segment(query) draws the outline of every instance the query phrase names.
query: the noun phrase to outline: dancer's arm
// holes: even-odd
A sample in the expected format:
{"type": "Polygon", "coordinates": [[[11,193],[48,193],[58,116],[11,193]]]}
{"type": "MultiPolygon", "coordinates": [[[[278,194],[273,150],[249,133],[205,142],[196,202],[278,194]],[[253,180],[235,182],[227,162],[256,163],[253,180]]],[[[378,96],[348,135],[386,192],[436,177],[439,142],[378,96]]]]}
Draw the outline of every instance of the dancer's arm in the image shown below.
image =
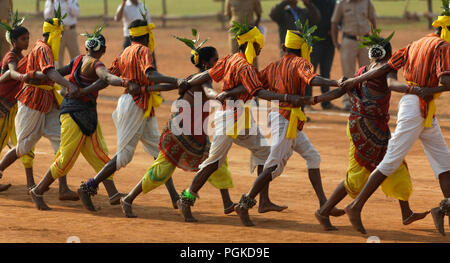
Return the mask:
{"type": "Polygon", "coordinates": [[[207,82],[202,85],[203,90],[205,93],[206,97],[210,100],[216,99],[219,93],[212,87],[211,82],[207,82]]]}
{"type": "Polygon", "coordinates": [[[312,103],[311,101],[311,97],[305,97],[297,95],[285,94],[281,94],[277,93],[267,90],[262,89],[257,91],[253,94],[259,98],[270,101],[276,100],[282,102],[287,102],[292,104],[296,107],[307,105],[312,103]]]}
{"type": "Polygon", "coordinates": [[[49,68],[45,73],[49,79],[50,79],[60,85],[61,85],[63,94],[66,94],[66,96],[73,97],[77,97],[79,94],[78,87],[68,81],[58,73],[55,69],[56,68],[49,68]]]}
{"type": "Polygon", "coordinates": [[[346,90],[343,88],[339,87],[339,88],[334,89],[323,94],[319,96],[314,96],[313,99],[313,105],[318,104],[316,103],[328,102],[338,98],[342,96],[346,93],[346,90]]]}
{"type": "Polygon", "coordinates": [[[329,78],[324,78],[320,76],[316,76],[310,81],[310,85],[313,86],[335,86],[335,87],[339,86],[339,82],[335,80],[327,79],[329,78]]]}
{"type": "Polygon", "coordinates": [[[98,66],[95,70],[97,75],[99,78],[100,79],[106,82],[107,84],[115,86],[123,86],[124,82],[125,81],[121,78],[117,76],[110,73],[105,66],[98,66]]]}
{"type": "Polygon", "coordinates": [[[206,82],[211,81],[211,77],[210,76],[209,71],[205,71],[197,75],[190,80],[188,82],[191,87],[194,86],[198,86],[203,84],[206,82]]]}
{"type": "Polygon", "coordinates": [[[365,73],[357,77],[347,79],[347,80],[340,84],[340,87],[342,87],[348,90],[352,89],[354,87],[359,83],[369,80],[369,79],[382,77],[382,76],[387,74],[392,70],[388,63],[381,65],[380,67],[371,69],[365,73]]]}
{"type": "Polygon", "coordinates": [[[159,84],[158,84],[150,86],[146,86],[146,91],[149,92],[164,91],[168,91],[178,89],[177,85],[165,83],[161,83],[159,84]]]}

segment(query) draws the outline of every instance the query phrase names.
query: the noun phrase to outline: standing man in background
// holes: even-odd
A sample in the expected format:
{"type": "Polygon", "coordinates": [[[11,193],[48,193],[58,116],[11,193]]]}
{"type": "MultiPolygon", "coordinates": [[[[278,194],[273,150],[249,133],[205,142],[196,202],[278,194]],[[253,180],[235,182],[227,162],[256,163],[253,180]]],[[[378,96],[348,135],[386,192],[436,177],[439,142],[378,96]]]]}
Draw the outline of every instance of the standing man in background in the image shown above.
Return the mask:
{"type": "Polygon", "coordinates": [[[279,29],[280,51],[280,56],[284,55],[282,48],[282,46],[285,42],[285,37],[288,30],[298,30],[294,22],[298,20],[303,24],[308,20],[310,24],[317,24],[320,22],[321,18],[320,12],[311,0],[302,0],[306,8],[301,8],[297,6],[298,0],[284,0],[278,4],[273,7],[269,15],[273,21],[277,23],[279,29]]]}
{"type": "Polygon", "coordinates": [[[57,68],[65,67],[64,58],[64,51],[66,47],[68,49],[71,60],[80,55],[78,44],[78,35],[76,31],[77,18],[79,17],[80,13],[79,5],[78,4],[78,0],[46,0],[44,11],[44,19],[54,18],[54,10],[61,6],[61,11],[62,15],[67,14],[67,17],[63,19],[64,30],[64,34],[62,36],[60,45],[59,58],[57,62],[57,68]]]}
{"type": "MultiPolygon", "coordinates": [[[[360,67],[368,65],[370,61],[368,56],[368,52],[367,48],[359,48],[361,38],[367,35],[376,28],[376,15],[374,7],[371,0],[340,0],[336,6],[331,21],[331,35],[334,45],[340,52],[342,71],[343,76],[349,78],[353,77],[355,70],[356,72],[355,61],[357,60],[360,67]],[[341,24],[341,28],[343,32],[342,44],[338,42],[338,25],[341,24]]],[[[350,111],[350,102],[347,95],[344,95],[343,100],[343,111],[350,111]]]]}
{"type": "Polygon", "coordinates": [[[130,33],[128,28],[132,21],[137,20],[142,18],[141,12],[146,13],[146,17],[147,23],[151,23],[151,18],[149,12],[146,12],[146,9],[143,3],[138,0],[123,0],[122,4],[118,8],[114,20],[118,22],[121,20],[123,24],[124,41],[123,45],[123,49],[131,45],[130,33]]]}
{"type": "MultiPolygon", "coordinates": [[[[260,0],[225,0],[225,16],[229,18],[229,24],[231,28],[233,25],[233,21],[237,22],[241,24],[245,24],[246,20],[251,25],[258,27],[261,19],[262,11],[260,0]]],[[[234,38],[234,34],[230,32],[229,37],[230,48],[231,54],[237,53],[239,51],[239,47],[237,42],[234,38]]],[[[253,67],[258,68],[257,58],[253,62],[253,67]]]]}
{"type": "MultiPolygon", "coordinates": [[[[331,35],[331,19],[336,4],[336,0],[311,0],[313,4],[317,7],[320,12],[321,18],[319,23],[317,23],[317,29],[314,35],[324,39],[321,41],[314,43],[311,55],[311,62],[314,67],[314,72],[317,72],[320,67],[320,76],[329,79],[335,51],[331,35]]],[[[324,110],[338,110],[339,108],[330,102],[322,102],[321,105],[324,110]]],[[[312,87],[308,85],[306,87],[306,96],[312,96],[312,87]]],[[[322,86],[321,89],[322,94],[323,94],[329,91],[329,86],[322,86]]]]}
{"type": "MultiPolygon", "coordinates": [[[[10,11],[11,11],[13,7],[12,0],[0,0],[0,6],[2,7],[0,10],[0,20],[8,20],[10,11]]],[[[4,55],[9,51],[10,47],[9,43],[7,42],[5,37],[0,37],[0,56],[2,59],[4,55]]],[[[0,36],[5,36],[5,30],[1,29],[0,30],[0,36]]]]}

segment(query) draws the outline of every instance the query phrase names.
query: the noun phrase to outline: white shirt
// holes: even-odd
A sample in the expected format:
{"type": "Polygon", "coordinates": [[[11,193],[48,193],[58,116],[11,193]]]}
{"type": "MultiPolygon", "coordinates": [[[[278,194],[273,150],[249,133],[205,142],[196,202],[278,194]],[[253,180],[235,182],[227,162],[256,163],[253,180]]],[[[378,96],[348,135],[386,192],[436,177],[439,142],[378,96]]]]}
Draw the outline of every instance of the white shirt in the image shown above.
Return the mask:
{"type": "MultiPolygon", "coordinates": [[[[130,0],[127,0],[127,1],[124,8],[123,13],[122,19],[124,36],[126,37],[129,36],[129,31],[128,27],[133,21],[138,19],[142,19],[142,15],[141,15],[140,11],[145,12],[144,4],[140,1],[139,0],[138,5],[134,5],[130,0]]],[[[149,13],[147,13],[147,22],[151,24],[151,18],[149,13]]],[[[117,10],[117,11],[121,8],[120,4],[117,10]]]]}
{"type": "Polygon", "coordinates": [[[53,5],[51,0],[46,0],[44,11],[44,18],[46,19],[55,17],[54,16],[54,10],[58,8],[59,4],[61,5],[61,12],[63,16],[66,12],[67,13],[67,17],[63,19],[63,22],[65,26],[70,26],[75,25],[80,14],[80,8],[79,10],[78,0],[54,0],[53,5]]]}

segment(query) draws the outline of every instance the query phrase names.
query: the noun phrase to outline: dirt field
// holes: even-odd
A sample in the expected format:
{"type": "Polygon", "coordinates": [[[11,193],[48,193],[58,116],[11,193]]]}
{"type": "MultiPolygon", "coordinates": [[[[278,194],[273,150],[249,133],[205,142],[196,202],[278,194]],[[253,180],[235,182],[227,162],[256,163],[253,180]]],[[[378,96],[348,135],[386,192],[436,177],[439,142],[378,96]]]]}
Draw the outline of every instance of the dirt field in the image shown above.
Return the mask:
{"type": "MultiPolygon", "coordinates": [[[[319,204],[308,179],[305,161],[295,154],[290,160],[282,176],[271,183],[270,190],[272,201],[289,206],[284,212],[260,214],[254,209],[250,211],[256,226],[251,228],[243,227],[235,214],[224,216],[219,192],[208,183],[200,192],[201,197],[193,208],[194,215],[200,221],[196,223],[184,223],[178,211],[173,209],[166,188],[162,187],[147,195],[139,197],[134,204],[134,211],[139,217],[135,219],[124,218],[119,206],[110,206],[103,186],[93,201],[102,208],[96,214],[85,211],[80,202],[62,202],[57,199],[57,183],[44,197],[53,211],[37,211],[26,193],[24,170],[20,162],[13,164],[5,173],[1,182],[14,184],[8,191],[0,193],[0,242],[65,242],[69,236],[78,236],[82,242],[273,242],[366,242],[367,236],[378,236],[382,242],[449,242],[450,238],[440,236],[435,230],[431,216],[408,226],[402,226],[398,201],[386,197],[380,190],[369,200],[362,214],[363,220],[369,235],[362,235],[353,230],[346,216],[331,219],[340,231],[325,233],[313,217],[319,204]]],[[[322,112],[319,105],[307,114],[314,120],[306,125],[305,132],[322,156],[321,171],[325,191],[328,197],[344,177],[348,159],[348,142],[345,132],[346,114],[322,112]]],[[[158,71],[168,75],[183,77],[195,71],[188,59],[189,50],[170,35],[190,36],[190,26],[155,30],[158,71]]],[[[410,201],[412,209],[419,212],[431,209],[439,203],[442,197],[438,182],[434,177],[420,143],[416,144],[407,157],[413,181],[414,192],[410,201]]],[[[229,155],[229,162],[236,187],[230,190],[232,199],[237,202],[242,194],[248,191],[256,176],[248,171],[249,151],[233,145],[229,155]]],[[[101,92],[99,103],[99,120],[112,157],[116,149],[116,132],[111,116],[117,102],[111,98],[120,96],[122,88],[111,87],[101,92]]],[[[120,192],[127,192],[140,180],[153,159],[139,147],[131,164],[115,174],[116,183],[120,192]]],[[[122,25],[112,22],[104,31],[107,41],[107,55],[102,59],[107,66],[122,49],[122,25]]],[[[45,174],[54,157],[48,140],[42,139],[36,147],[35,172],[37,182],[45,174]]],[[[221,56],[228,53],[228,40],[226,31],[222,31],[217,27],[198,26],[201,37],[210,37],[209,44],[217,47],[221,56]]],[[[265,23],[269,31],[268,39],[260,58],[260,67],[278,58],[278,39],[275,24],[265,23]]],[[[94,176],[94,171],[81,156],[67,178],[72,190],[77,189],[81,181],[94,176]]],[[[428,33],[424,28],[414,28],[414,30],[398,29],[392,42],[394,50],[428,33]]],[[[438,100],[438,114],[445,138],[450,142],[450,110],[447,106],[450,97],[446,93],[438,100]]],[[[178,192],[188,186],[194,175],[177,170],[173,176],[178,192]]],[[[25,24],[32,33],[30,47],[41,33],[41,21],[29,20],[25,24]]],[[[157,111],[159,124],[162,129],[170,114],[170,103],[165,103],[157,111]]],[[[332,78],[339,78],[341,74],[339,52],[334,59],[332,78]]],[[[99,21],[81,21],[78,28],[79,33],[92,29],[99,21]]],[[[394,94],[390,110],[395,115],[400,95],[394,94]]],[[[176,92],[162,94],[167,101],[173,101],[176,97],[176,92]]],[[[346,198],[338,207],[342,208],[352,200],[346,198]]],[[[81,47],[84,41],[81,36],[78,41],[81,47]]],[[[396,118],[392,118],[391,123],[394,127],[396,118]]]]}

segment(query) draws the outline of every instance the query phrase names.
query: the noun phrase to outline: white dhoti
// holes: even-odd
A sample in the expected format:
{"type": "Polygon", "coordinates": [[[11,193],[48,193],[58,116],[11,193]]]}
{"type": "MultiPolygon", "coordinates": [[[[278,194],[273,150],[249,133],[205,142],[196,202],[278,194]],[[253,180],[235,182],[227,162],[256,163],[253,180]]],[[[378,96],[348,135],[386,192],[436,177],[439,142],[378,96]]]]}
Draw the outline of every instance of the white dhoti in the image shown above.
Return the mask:
{"type": "Polygon", "coordinates": [[[441,131],[440,127],[436,118],[433,118],[432,127],[428,128],[424,128],[424,119],[421,114],[420,108],[419,99],[416,95],[407,94],[402,97],[399,103],[399,108],[397,120],[397,125],[393,134],[389,141],[387,151],[382,161],[377,168],[384,175],[388,176],[395,172],[400,165],[411,148],[417,139],[420,139],[426,155],[435,175],[436,179],[442,173],[450,170],[450,152],[441,131]]]}
{"type": "Polygon", "coordinates": [[[116,156],[117,160],[116,165],[117,170],[127,165],[132,159],[138,143],[140,141],[142,142],[144,150],[155,158],[158,156],[159,152],[158,144],[160,135],[157,120],[155,117],[144,118],[144,112],[134,101],[131,95],[127,94],[123,94],[119,99],[116,110],[112,113],[113,120],[117,130],[117,144],[118,146],[116,156]]]}
{"type": "Polygon", "coordinates": [[[250,168],[251,174],[258,165],[264,165],[265,162],[269,154],[270,149],[267,140],[257,126],[253,118],[251,118],[251,128],[245,132],[241,131],[246,135],[239,135],[234,139],[226,134],[226,131],[234,125],[234,110],[229,110],[223,111],[217,110],[214,116],[214,124],[215,130],[211,144],[209,156],[199,167],[201,169],[218,161],[218,167],[220,167],[225,161],[229,150],[233,142],[250,150],[251,151],[250,168]]]}
{"type": "Polygon", "coordinates": [[[289,120],[285,119],[278,111],[273,111],[269,113],[268,119],[271,131],[272,139],[272,143],[269,156],[264,165],[264,169],[276,166],[275,170],[272,173],[272,178],[275,178],[281,174],[289,158],[290,158],[294,151],[300,154],[306,161],[308,169],[316,169],[320,168],[321,157],[318,151],[313,146],[304,132],[297,130],[297,134],[295,139],[289,139],[285,137],[289,126],[289,120]]]}
{"type": "Polygon", "coordinates": [[[15,121],[17,140],[17,145],[16,152],[18,157],[24,156],[30,152],[38,141],[43,136],[49,139],[55,154],[58,151],[60,143],[60,131],[59,110],[54,103],[49,113],[46,113],[32,109],[26,106],[19,101],[18,102],[18,110],[15,121]]]}

